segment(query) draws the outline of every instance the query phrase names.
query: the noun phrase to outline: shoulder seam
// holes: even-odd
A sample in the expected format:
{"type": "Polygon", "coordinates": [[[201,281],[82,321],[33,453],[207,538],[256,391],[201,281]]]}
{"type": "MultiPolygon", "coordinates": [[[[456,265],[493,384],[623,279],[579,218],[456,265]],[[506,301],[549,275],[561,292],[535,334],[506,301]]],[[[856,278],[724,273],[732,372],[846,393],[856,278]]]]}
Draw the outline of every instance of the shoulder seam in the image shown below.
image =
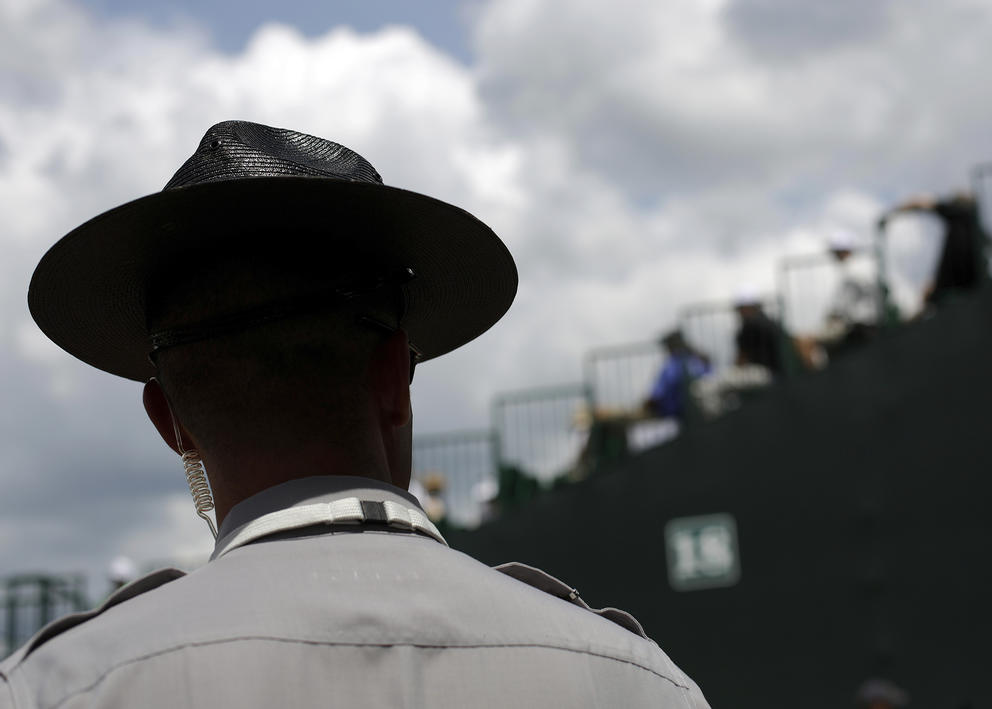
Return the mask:
{"type": "Polygon", "coordinates": [[[262,636],[240,636],[218,640],[184,643],[129,659],[108,668],[91,684],[68,693],[52,705],[52,709],[56,709],[74,697],[93,690],[115,671],[129,665],[189,648],[207,647],[241,641],[255,641],[335,647],[410,647],[420,649],[439,649],[448,650],[514,648],[538,648],[587,655],[636,667],[658,677],[687,692],[691,692],[691,687],[650,667],[633,660],[616,657],[603,653],[540,643],[495,643],[491,644],[479,643],[459,645],[439,645],[427,643],[365,643],[331,642],[282,638],[262,636]]]}
{"type": "Polygon", "coordinates": [[[165,568],[151,573],[120,589],[109,597],[97,608],[67,615],[53,621],[41,629],[23,646],[23,650],[14,667],[25,659],[39,647],[56,637],[99,616],[109,609],[135,597],[156,589],[187,574],[177,569],[165,568]]]}

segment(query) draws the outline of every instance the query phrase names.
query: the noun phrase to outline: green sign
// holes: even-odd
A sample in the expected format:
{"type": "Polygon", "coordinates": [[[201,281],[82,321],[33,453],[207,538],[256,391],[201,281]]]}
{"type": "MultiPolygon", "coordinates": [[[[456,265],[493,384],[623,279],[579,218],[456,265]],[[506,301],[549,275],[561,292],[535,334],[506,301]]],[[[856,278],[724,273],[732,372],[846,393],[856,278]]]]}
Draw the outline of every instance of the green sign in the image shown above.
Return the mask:
{"type": "Polygon", "coordinates": [[[736,523],[732,515],[720,514],[675,518],[668,521],[664,529],[669,583],[675,591],[685,591],[732,586],[739,582],[741,572],[736,523]]]}

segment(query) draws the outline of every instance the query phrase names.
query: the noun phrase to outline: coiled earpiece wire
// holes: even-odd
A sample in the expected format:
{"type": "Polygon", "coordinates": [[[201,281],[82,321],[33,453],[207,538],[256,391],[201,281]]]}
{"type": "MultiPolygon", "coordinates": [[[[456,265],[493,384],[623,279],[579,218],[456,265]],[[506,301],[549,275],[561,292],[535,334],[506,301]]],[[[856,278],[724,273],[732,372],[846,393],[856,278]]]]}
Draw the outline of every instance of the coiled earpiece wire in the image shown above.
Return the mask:
{"type": "Polygon", "coordinates": [[[202,460],[197,450],[185,450],[178,424],[170,405],[169,410],[172,420],[177,444],[181,457],[186,477],[193,499],[197,515],[205,520],[215,540],[217,536],[217,532],[214,522],[207,513],[215,508],[210,488],[206,478],[202,460]]]}

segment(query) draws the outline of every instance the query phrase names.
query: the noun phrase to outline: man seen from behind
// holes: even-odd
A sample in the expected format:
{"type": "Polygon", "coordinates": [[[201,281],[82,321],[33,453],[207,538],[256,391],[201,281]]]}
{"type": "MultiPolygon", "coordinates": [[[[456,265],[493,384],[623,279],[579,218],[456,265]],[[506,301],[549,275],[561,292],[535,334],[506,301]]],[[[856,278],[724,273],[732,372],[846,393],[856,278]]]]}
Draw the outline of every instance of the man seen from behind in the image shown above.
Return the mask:
{"type": "Polygon", "coordinates": [[[55,622],[0,665],[0,708],[15,707],[393,707],[707,707],[699,690],[623,611],[590,609],[572,588],[535,569],[514,563],[493,569],[451,549],[407,489],[411,476],[412,424],[410,385],[416,364],[453,350],[489,329],[509,307],[518,285],[514,261],[496,234],[468,213],[432,198],[384,185],[368,161],[341,145],[293,131],[233,120],[213,126],[163,191],[102,214],[68,234],[44,256],[32,280],[28,304],[44,333],[79,359],[113,374],[144,383],[144,409],[167,445],[180,454],[201,515],[214,503],[218,527],[211,562],[187,575],[169,569],[125,585],[96,611],[55,622]]]}

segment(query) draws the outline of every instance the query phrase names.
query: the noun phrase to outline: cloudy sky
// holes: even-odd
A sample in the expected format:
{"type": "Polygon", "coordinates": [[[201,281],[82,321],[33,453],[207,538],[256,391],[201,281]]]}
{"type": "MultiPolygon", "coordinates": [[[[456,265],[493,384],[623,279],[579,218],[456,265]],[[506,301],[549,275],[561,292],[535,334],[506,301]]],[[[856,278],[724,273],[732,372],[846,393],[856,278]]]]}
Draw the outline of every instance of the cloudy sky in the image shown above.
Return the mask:
{"type": "MultiPolygon", "coordinates": [[[[987,0],[833,0],[459,0],[280,3],[249,1],[0,0],[0,374],[3,384],[0,431],[0,574],[29,570],[100,569],[118,552],[146,561],[201,553],[211,545],[206,529],[192,513],[180,466],[143,419],[139,385],[91,370],[46,341],[29,317],[24,298],[33,266],[55,240],[82,221],[122,202],[160,189],[214,121],[237,118],[301,130],[339,141],[368,157],[389,184],[414,189],[465,207],[491,225],[514,253],[522,280],[515,306],[495,329],[461,350],[418,371],[415,392],[418,429],[427,432],[486,426],[491,396],[503,390],[579,380],[582,353],[591,347],[647,339],[673,323],[679,305],[728,297],[745,281],[770,291],[781,257],[816,251],[831,228],[848,227],[867,243],[881,208],[909,194],[966,187],[972,165],[992,158],[992,96],[983,88],[992,57],[992,3],[987,0]]],[[[918,221],[896,229],[909,304],[936,251],[933,226],[918,221]]]]}

